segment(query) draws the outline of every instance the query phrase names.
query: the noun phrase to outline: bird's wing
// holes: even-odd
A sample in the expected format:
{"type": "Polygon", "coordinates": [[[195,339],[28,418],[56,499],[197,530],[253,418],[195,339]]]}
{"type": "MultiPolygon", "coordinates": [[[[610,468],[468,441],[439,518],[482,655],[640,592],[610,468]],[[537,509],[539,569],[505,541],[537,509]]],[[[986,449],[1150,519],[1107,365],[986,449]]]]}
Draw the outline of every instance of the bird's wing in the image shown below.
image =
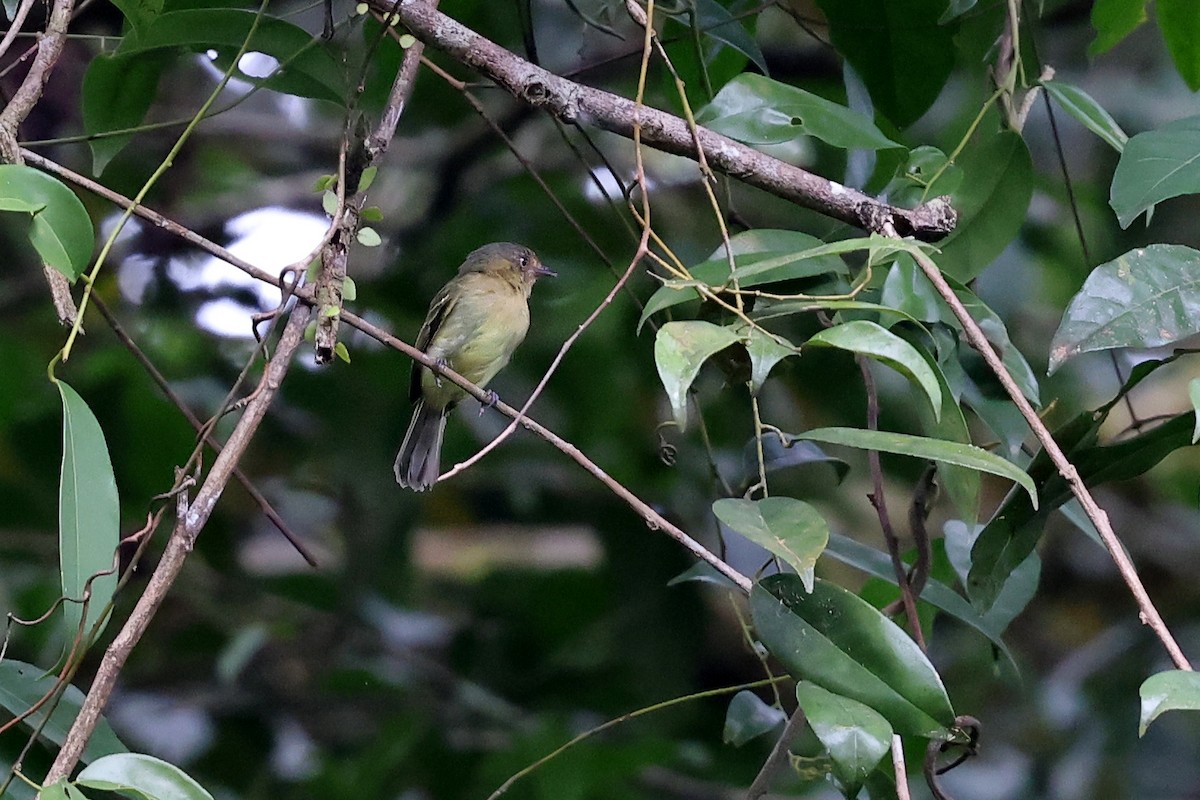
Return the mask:
{"type": "MultiPolygon", "coordinates": [[[[457,297],[452,297],[451,289],[455,285],[453,281],[442,288],[432,301],[425,320],[415,342],[415,347],[424,353],[455,304],[457,297]]],[[[421,396],[421,373],[422,365],[413,361],[410,377],[410,400],[416,402],[421,396]]]]}

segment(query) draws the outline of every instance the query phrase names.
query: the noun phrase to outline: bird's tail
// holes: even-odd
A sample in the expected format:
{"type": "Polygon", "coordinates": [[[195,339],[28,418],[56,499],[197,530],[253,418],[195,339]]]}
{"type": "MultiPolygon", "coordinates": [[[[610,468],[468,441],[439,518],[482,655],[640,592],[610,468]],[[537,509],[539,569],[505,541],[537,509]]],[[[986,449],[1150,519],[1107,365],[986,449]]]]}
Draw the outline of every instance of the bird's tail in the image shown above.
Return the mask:
{"type": "Polygon", "coordinates": [[[418,400],[409,426],[395,462],[394,473],[399,486],[417,491],[425,491],[436,482],[440,474],[440,453],[447,416],[445,412],[432,408],[422,400],[418,400]]]}

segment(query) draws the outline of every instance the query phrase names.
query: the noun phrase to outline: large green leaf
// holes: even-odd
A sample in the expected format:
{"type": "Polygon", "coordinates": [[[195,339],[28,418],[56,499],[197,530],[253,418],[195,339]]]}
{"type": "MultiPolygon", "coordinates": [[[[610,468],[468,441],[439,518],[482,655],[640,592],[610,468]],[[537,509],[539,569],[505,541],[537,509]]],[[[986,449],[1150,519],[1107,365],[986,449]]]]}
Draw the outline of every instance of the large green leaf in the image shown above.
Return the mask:
{"type": "Polygon", "coordinates": [[[941,389],[936,369],[930,366],[912,345],[874,322],[863,320],[856,320],[837,325],[820,332],[809,339],[805,345],[821,345],[839,348],[877,360],[902,373],[924,392],[930,403],[934,415],[940,418],[942,403],[941,389]]]}
{"type": "Polygon", "coordinates": [[[655,344],[655,359],[658,371],[671,403],[675,419],[680,431],[687,428],[687,393],[705,360],[716,353],[738,342],[740,337],[731,329],[703,321],[668,322],[658,331],[655,344]]]}
{"type": "MultiPolygon", "coordinates": [[[[940,415],[921,413],[922,426],[931,437],[971,445],[971,436],[962,408],[955,398],[945,376],[938,366],[935,356],[922,346],[913,344],[915,348],[932,368],[938,379],[941,392],[941,404],[940,415]]],[[[973,469],[943,462],[937,465],[939,483],[953,503],[960,517],[973,525],[978,518],[981,475],[973,469]]]]}
{"type": "MultiPolygon", "coordinates": [[[[53,689],[57,678],[30,664],[6,659],[0,662],[0,705],[15,716],[30,709],[53,689]]],[[[40,735],[55,745],[61,745],[80,710],[85,697],[84,692],[72,685],[66,686],[53,712],[46,720],[47,704],[21,722],[32,731],[40,728],[40,735]]],[[[101,717],[81,758],[85,764],[110,754],[126,752],[126,749],[114,732],[106,718],[101,717]]]]}
{"type": "Polygon", "coordinates": [[[1010,462],[972,445],[898,433],[841,427],[830,427],[810,430],[797,436],[803,439],[909,456],[953,464],[1010,479],[1025,489],[1035,508],[1037,507],[1037,489],[1030,476],[1010,462]]]}
{"type": "Polygon", "coordinates": [[[727,527],[764,548],[797,571],[807,590],[812,591],[815,564],[829,540],[828,524],[818,511],[808,503],[788,497],[769,497],[757,501],[729,498],[717,500],[712,507],[715,516],[727,527]]]}
{"type": "Polygon", "coordinates": [[[1200,91],[1200,8],[1194,0],[1156,0],[1155,8],[1158,23],[1177,70],[1192,91],[1200,91]]]}
{"type": "MultiPolygon", "coordinates": [[[[904,253],[898,255],[888,272],[880,296],[881,304],[923,322],[941,322],[961,332],[962,325],[949,306],[940,296],[909,254],[904,253]]],[[[1040,391],[1036,375],[1021,352],[1012,342],[1003,320],[973,292],[952,278],[947,277],[955,295],[978,324],[1027,399],[1036,406],[1040,404],[1040,391]]]]}
{"type": "Polygon", "coordinates": [[[884,135],[871,120],[848,108],[793,86],[754,73],[746,73],[738,76],[724,86],[712,101],[697,112],[696,119],[698,123],[738,141],[754,145],[783,143],[802,136],[812,136],[838,148],[876,150],[903,147],[884,135]]]}
{"type": "MultiPolygon", "coordinates": [[[[162,71],[171,58],[165,51],[129,57],[120,57],[101,54],[92,59],[84,76],[82,106],[84,129],[89,136],[133,128],[141,124],[154,99],[162,71]]],[[[88,140],[93,156],[93,174],[99,175],[115,155],[121,151],[133,137],[133,132],[111,136],[102,136],[88,140]]]]}
{"type": "Polygon", "coordinates": [[[1077,87],[1058,80],[1042,82],[1043,88],[1061,107],[1082,124],[1115,149],[1118,153],[1122,152],[1129,138],[1110,114],[1089,95],[1077,87]]]}
{"type": "Polygon", "coordinates": [[[239,78],[285,93],[344,104],[347,96],[346,79],[342,68],[327,48],[301,28],[277,18],[263,16],[254,29],[256,13],[236,9],[209,8],[172,11],[161,14],[144,27],[127,35],[115,54],[119,57],[131,57],[166,48],[174,48],[199,52],[213,50],[230,57],[247,42],[247,53],[260,52],[279,61],[281,68],[268,77],[260,78],[237,71],[239,78]]]}
{"type": "Polygon", "coordinates": [[[135,31],[143,29],[148,25],[163,11],[164,0],[113,0],[113,4],[119,9],[135,31]]]}
{"type": "Polygon", "coordinates": [[[697,0],[694,4],[695,24],[704,35],[732,48],[739,52],[752,62],[765,74],[769,71],[765,58],[752,31],[745,27],[747,21],[752,27],[756,18],[753,14],[744,21],[737,18],[727,9],[715,0],[697,0]]]}
{"type": "Polygon", "coordinates": [[[1033,188],[1033,169],[1029,152],[1021,136],[1009,130],[977,133],[956,162],[965,175],[962,184],[951,196],[953,206],[958,212],[958,223],[953,232],[940,243],[941,254],[934,259],[942,270],[962,283],[972,280],[1001,253],[1017,235],[1025,219],[1033,188]]]}
{"type": "Polygon", "coordinates": [[[1052,374],[1066,361],[1082,353],[1126,347],[1148,348],[1168,344],[1200,332],[1200,252],[1180,245],[1154,244],[1128,252],[1094,269],[1069,305],[1050,346],[1049,370],[1052,374]]]}
{"type": "MultiPolygon", "coordinates": [[[[1037,505],[1023,494],[1011,493],[982,531],[973,546],[967,591],[976,607],[989,609],[1013,572],[1033,552],[1049,514],[1074,496],[1043,450],[1038,452],[1028,467],[1028,474],[1039,487],[1037,505]]],[[[1094,487],[1110,481],[1129,480],[1142,474],[1175,450],[1189,445],[1194,425],[1192,413],[1181,414],[1154,429],[1114,444],[1096,445],[1096,435],[1104,415],[1085,411],[1053,432],[1054,438],[1087,486],[1094,487]]]]}
{"type": "Polygon", "coordinates": [[[946,0],[817,0],[829,23],[831,39],[838,52],[850,62],[867,87],[876,109],[899,128],[905,128],[920,117],[938,97],[954,66],[957,23],[938,24],[947,6],[946,0]]]}
{"type": "MultiPolygon", "coordinates": [[[[734,275],[742,287],[747,287],[826,274],[844,274],[848,271],[844,262],[833,254],[809,255],[814,249],[824,246],[824,242],[807,234],[788,230],[755,229],[731,237],[729,242],[736,269],[734,275]]],[[[654,293],[646,304],[639,322],[639,329],[652,314],[690,300],[699,299],[700,293],[693,288],[670,282],[654,293]]],[[[722,244],[709,259],[689,269],[695,281],[710,286],[723,286],[731,280],[728,257],[722,244]]]]}
{"type": "Polygon", "coordinates": [[[1200,192],[1200,115],[1171,122],[1157,129],[1138,134],[1129,139],[1121,155],[1110,189],[1110,205],[1116,214],[1121,228],[1128,228],[1137,217],[1161,201],[1182,195],[1200,192]]]}
{"type": "Polygon", "coordinates": [[[866,602],[837,585],[818,579],[810,594],[797,575],[778,574],[767,577],[753,587],[750,604],[755,629],[761,641],[795,678],[809,681],[832,692],[857,700],[881,714],[900,734],[939,739],[950,739],[954,713],[939,675],[917,645],[901,629],[866,602]]]}
{"type": "MultiPolygon", "coordinates": [[[[928,578],[919,599],[942,611],[987,637],[1006,660],[1015,674],[1017,670],[1016,663],[1008,647],[1001,637],[1002,628],[998,628],[990,617],[981,614],[965,599],[947,585],[933,578],[928,578]]],[[[889,556],[882,552],[841,534],[832,533],[825,551],[826,555],[891,584],[898,585],[895,571],[889,556]]]]}
{"type": "Polygon", "coordinates": [[[1200,711],[1200,674],[1194,671],[1173,670],[1158,673],[1145,680],[1139,690],[1141,701],[1139,728],[1139,736],[1144,736],[1149,725],[1161,714],[1171,710],[1183,710],[1200,711]]]}
{"type": "Polygon", "coordinates": [[[92,763],[79,774],[76,781],[79,785],[102,790],[135,795],[146,800],[213,800],[212,795],[182,770],[174,765],[151,756],[142,754],[126,753],[104,757],[92,763]]]}
{"type": "Polygon", "coordinates": [[[1120,42],[1147,19],[1145,11],[1146,0],[1096,0],[1092,8],[1091,17],[1092,26],[1097,32],[1096,39],[1089,45],[1088,52],[1092,57],[1107,51],[1120,42]]]}
{"type": "Polygon", "coordinates": [[[891,748],[892,727],[884,717],[871,708],[853,699],[833,693],[810,681],[799,681],[796,687],[797,699],[812,730],[833,759],[835,773],[845,789],[852,791],[861,785],[891,748]]]}
{"type": "Polygon", "coordinates": [[[32,219],[28,234],[29,240],[45,263],[63,274],[72,282],[85,272],[90,261],[94,244],[94,232],[90,218],[80,199],[67,187],[57,179],[24,165],[0,164],[0,210],[30,214],[32,219]]]}
{"type": "Polygon", "coordinates": [[[117,579],[114,569],[114,557],[119,541],[119,504],[114,476],[103,431],[85,402],[64,380],[57,383],[63,402],[63,455],[59,500],[61,589],[68,601],[64,604],[67,638],[75,639],[84,612],[80,601],[89,582],[91,591],[83,633],[86,637],[95,622],[101,619],[115,590],[117,579]]]}

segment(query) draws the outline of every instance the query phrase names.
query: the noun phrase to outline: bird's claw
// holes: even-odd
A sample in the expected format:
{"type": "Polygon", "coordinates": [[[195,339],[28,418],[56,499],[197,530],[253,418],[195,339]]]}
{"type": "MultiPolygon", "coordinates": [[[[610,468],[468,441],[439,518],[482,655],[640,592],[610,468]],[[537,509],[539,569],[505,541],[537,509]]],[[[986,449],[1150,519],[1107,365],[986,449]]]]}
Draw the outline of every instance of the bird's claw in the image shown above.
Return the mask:
{"type": "MultiPolygon", "coordinates": [[[[437,358],[434,363],[438,370],[444,369],[449,366],[448,360],[444,358],[437,358]]],[[[434,371],[435,383],[438,389],[442,387],[442,375],[438,372],[434,371]]]]}
{"type": "Polygon", "coordinates": [[[481,417],[486,410],[495,406],[499,400],[497,393],[493,390],[487,390],[484,402],[481,403],[479,414],[481,417]]]}

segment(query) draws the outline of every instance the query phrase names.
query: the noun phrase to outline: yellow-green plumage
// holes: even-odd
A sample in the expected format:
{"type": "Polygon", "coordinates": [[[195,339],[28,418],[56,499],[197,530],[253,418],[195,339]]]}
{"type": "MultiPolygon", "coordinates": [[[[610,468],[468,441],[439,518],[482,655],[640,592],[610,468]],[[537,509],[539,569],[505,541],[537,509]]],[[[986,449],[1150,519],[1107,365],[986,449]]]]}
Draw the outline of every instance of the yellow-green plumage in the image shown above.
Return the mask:
{"type": "MultiPolygon", "coordinates": [[[[542,266],[533,250],[512,243],[495,243],[481,247],[469,255],[454,278],[435,296],[415,346],[477,385],[485,386],[509,361],[517,346],[522,342],[529,328],[528,297],[538,276],[555,274],[542,266]]],[[[414,362],[410,385],[410,398],[415,402],[414,413],[395,463],[395,477],[401,486],[419,491],[430,488],[440,475],[440,450],[447,415],[467,393],[453,383],[414,362]]]]}

